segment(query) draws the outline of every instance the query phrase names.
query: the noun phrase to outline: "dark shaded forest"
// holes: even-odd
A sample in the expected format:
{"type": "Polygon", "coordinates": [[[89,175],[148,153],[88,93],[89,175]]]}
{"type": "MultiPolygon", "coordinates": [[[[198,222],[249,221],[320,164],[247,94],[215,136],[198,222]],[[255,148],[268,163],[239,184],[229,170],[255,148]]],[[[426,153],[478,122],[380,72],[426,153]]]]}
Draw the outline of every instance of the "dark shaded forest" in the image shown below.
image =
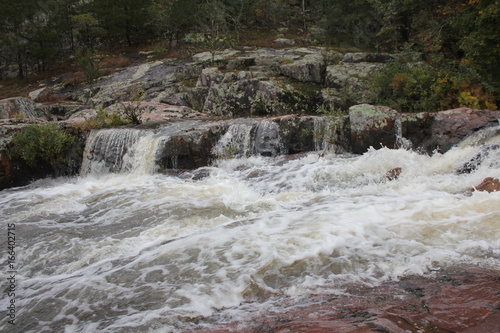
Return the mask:
{"type": "Polygon", "coordinates": [[[425,57],[426,67],[413,67],[404,63],[393,63],[376,81],[381,101],[386,103],[415,94],[441,107],[464,106],[495,109],[499,102],[500,68],[497,63],[500,52],[500,1],[496,0],[228,0],[23,0],[13,1],[1,0],[0,23],[0,80],[14,75],[21,80],[52,71],[62,63],[70,63],[83,69],[88,80],[94,80],[98,75],[94,57],[100,52],[149,45],[166,50],[175,50],[187,45],[195,45],[201,49],[212,51],[241,45],[241,40],[251,32],[294,31],[313,45],[377,52],[422,52],[425,57]]]}

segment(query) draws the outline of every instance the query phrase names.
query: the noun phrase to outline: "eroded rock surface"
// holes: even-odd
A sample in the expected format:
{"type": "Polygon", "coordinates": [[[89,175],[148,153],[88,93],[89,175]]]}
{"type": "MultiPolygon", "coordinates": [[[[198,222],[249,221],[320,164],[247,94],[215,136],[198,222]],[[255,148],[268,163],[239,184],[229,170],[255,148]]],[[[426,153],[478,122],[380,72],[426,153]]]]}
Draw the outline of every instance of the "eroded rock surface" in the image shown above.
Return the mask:
{"type": "Polygon", "coordinates": [[[396,282],[387,282],[377,287],[348,286],[337,294],[308,295],[297,298],[284,297],[273,299],[272,304],[257,310],[245,303],[245,308],[252,309],[242,321],[236,322],[224,316],[225,312],[206,318],[198,318],[196,327],[184,332],[206,332],[214,333],[237,332],[245,333],[258,332],[333,332],[344,333],[393,332],[429,332],[438,333],[461,332],[467,333],[498,332],[500,328],[500,301],[498,297],[500,290],[500,282],[498,272],[477,268],[466,267],[440,272],[426,276],[413,276],[405,277],[396,282]]]}

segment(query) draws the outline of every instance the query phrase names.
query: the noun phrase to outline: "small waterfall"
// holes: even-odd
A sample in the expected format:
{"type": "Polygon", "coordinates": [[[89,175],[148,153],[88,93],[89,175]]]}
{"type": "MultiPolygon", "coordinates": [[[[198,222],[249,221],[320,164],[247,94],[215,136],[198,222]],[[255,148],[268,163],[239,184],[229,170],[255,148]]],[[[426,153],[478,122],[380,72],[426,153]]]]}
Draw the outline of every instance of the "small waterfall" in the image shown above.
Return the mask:
{"type": "Polygon", "coordinates": [[[255,137],[255,154],[262,156],[270,157],[279,155],[283,154],[284,149],[279,132],[279,127],[277,123],[268,120],[264,120],[259,122],[256,128],[255,137]]]}
{"type": "Polygon", "coordinates": [[[395,121],[395,132],[396,144],[396,148],[411,149],[413,148],[413,145],[411,141],[405,138],[404,137],[402,133],[402,126],[401,117],[398,116],[395,121]]]}
{"type": "Polygon", "coordinates": [[[324,152],[345,153],[345,144],[342,143],[342,134],[338,134],[344,131],[343,127],[342,118],[340,117],[319,117],[314,119],[314,130],[313,128],[314,134],[315,150],[318,151],[324,152]]]}
{"type": "Polygon", "coordinates": [[[243,123],[239,123],[231,124],[226,132],[217,143],[212,152],[216,157],[223,158],[248,157],[253,155],[268,156],[268,157],[283,154],[284,149],[279,132],[279,127],[277,123],[267,120],[253,121],[247,120],[243,123]]]}
{"type": "Polygon", "coordinates": [[[488,127],[481,130],[473,133],[461,141],[457,146],[458,147],[462,148],[470,146],[477,146],[491,144],[496,144],[500,143],[500,119],[499,121],[499,125],[488,127]]]}
{"type": "Polygon", "coordinates": [[[156,153],[160,138],[156,137],[153,132],[149,133],[144,131],[131,129],[104,129],[102,130],[95,130],[90,133],[84,152],[81,174],[103,173],[110,172],[115,173],[126,172],[151,173],[155,171],[155,163],[156,153]]]}
{"type": "Polygon", "coordinates": [[[253,145],[252,132],[254,128],[254,124],[232,124],[218,142],[216,146],[213,148],[212,153],[219,158],[229,158],[250,156],[253,152],[253,145]]]}

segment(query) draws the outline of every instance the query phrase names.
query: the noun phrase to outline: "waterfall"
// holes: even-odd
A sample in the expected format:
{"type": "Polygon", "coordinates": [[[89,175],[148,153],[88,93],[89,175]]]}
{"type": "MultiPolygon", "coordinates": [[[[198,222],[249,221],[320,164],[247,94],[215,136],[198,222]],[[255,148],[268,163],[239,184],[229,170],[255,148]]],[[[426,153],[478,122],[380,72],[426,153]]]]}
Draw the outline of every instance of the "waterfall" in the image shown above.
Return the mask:
{"type": "Polygon", "coordinates": [[[268,157],[280,155],[284,153],[284,149],[280,134],[280,127],[274,122],[266,119],[262,120],[254,120],[246,119],[230,125],[228,129],[215,146],[212,151],[216,157],[223,158],[248,157],[254,155],[266,156],[268,157]]]}
{"type": "Polygon", "coordinates": [[[283,154],[284,149],[279,132],[279,126],[274,122],[268,120],[264,120],[259,122],[256,128],[255,135],[255,154],[258,155],[270,157],[279,155],[283,154]]]}
{"type": "Polygon", "coordinates": [[[90,133],[84,152],[81,174],[104,173],[108,172],[117,173],[125,172],[148,173],[153,173],[155,170],[155,162],[156,152],[161,138],[153,135],[153,132],[148,132],[132,129],[104,129],[102,130],[95,130],[90,133]]]}
{"type": "Polygon", "coordinates": [[[252,132],[254,128],[254,124],[239,123],[230,125],[227,131],[220,139],[212,151],[213,154],[219,158],[224,158],[243,157],[251,155],[253,151],[253,147],[252,132]]]}
{"type": "Polygon", "coordinates": [[[405,138],[404,137],[402,133],[402,125],[401,118],[399,115],[395,120],[395,127],[396,147],[399,148],[408,149],[412,149],[413,145],[411,141],[405,138]]]}
{"type": "Polygon", "coordinates": [[[342,136],[338,134],[344,130],[341,117],[319,117],[314,119],[314,134],[315,150],[325,152],[344,153],[345,151],[342,136]]]}

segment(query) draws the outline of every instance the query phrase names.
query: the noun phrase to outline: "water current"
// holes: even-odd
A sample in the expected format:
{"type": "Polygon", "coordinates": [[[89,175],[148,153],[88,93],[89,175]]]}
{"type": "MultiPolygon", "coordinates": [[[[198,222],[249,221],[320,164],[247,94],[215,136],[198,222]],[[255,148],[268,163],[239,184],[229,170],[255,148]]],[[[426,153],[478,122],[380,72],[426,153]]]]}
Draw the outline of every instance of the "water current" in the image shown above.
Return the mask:
{"type": "MultiPolygon", "coordinates": [[[[425,155],[406,149],[370,150],[362,155],[313,152],[293,157],[242,156],[234,159],[221,159],[209,167],[174,175],[156,173],[148,163],[155,158],[151,152],[159,141],[153,136],[140,137],[132,131],[126,135],[127,145],[136,147],[123,153],[124,159],[110,161],[107,168],[87,164],[79,177],[40,180],[28,186],[0,191],[0,209],[4,231],[9,223],[15,225],[16,249],[16,332],[179,332],[194,325],[197,318],[229,309],[235,318],[245,315],[241,303],[257,300],[261,302],[280,296],[297,297],[309,293],[338,292],[347,283],[364,283],[373,285],[409,274],[425,274],[451,265],[472,264],[500,270],[500,193],[463,192],[488,177],[500,177],[500,150],[492,150],[472,172],[460,174],[455,171],[483,150],[485,144],[500,141],[497,135],[488,141],[472,138],[444,154],[425,155]],[[386,179],[387,171],[397,167],[403,170],[396,180],[386,179]]],[[[5,318],[9,299],[3,296],[0,303],[0,331],[8,332],[12,327],[5,318]]],[[[1,267],[7,267],[7,258],[2,256],[1,267]]],[[[124,148],[115,142],[115,149],[124,148]]]]}

